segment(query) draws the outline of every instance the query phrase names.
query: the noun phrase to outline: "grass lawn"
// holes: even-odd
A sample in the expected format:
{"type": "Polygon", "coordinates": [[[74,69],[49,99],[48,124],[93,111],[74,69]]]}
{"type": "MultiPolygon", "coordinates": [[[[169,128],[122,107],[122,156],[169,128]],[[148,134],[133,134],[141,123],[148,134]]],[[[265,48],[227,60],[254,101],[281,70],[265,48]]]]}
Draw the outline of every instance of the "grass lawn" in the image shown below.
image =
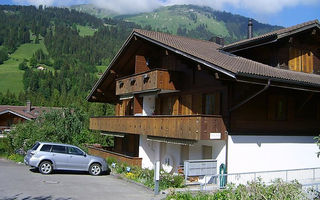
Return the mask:
{"type": "Polygon", "coordinates": [[[96,73],[99,78],[103,73],[104,73],[107,68],[108,67],[104,65],[102,66],[101,64],[100,66],[96,66],[96,67],[98,71],[97,73],[96,73]]]}
{"type": "Polygon", "coordinates": [[[79,35],[83,37],[86,36],[93,36],[94,34],[97,30],[98,29],[94,29],[88,26],[77,25],[77,29],[79,30],[79,35]]]}
{"type": "Polygon", "coordinates": [[[22,83],[23,75],[24,71],[20,70],[19,69],[18,67],[21,62],[25,59],[30,59],[35,51],[41,48],[42,48],[45,53],[47,53],[47,50],[44,45],[43,40],[40,40],[40,43],[38,44],[29,43],[21,45],[14,53],[9,56],[9,59],[2,64],[0,66],[0,92],[4,93],[8,90],[17,94],[21,91],[23,91],[23,81],[22,83]]]}

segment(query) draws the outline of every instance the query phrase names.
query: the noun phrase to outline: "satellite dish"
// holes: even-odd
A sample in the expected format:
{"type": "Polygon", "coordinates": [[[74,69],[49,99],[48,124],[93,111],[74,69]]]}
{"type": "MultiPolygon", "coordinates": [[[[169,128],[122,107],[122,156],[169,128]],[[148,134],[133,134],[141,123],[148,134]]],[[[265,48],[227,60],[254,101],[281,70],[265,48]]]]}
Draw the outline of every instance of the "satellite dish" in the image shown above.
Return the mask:
{"type": "Polygon", "coordinates": [[[166,154],[162,161],[162,164],[161,165],[163,170],[168,173],[172,172],[174,163],[173,164],[173,160],[172,156],[167,154],[167,156],[166,154]]]}

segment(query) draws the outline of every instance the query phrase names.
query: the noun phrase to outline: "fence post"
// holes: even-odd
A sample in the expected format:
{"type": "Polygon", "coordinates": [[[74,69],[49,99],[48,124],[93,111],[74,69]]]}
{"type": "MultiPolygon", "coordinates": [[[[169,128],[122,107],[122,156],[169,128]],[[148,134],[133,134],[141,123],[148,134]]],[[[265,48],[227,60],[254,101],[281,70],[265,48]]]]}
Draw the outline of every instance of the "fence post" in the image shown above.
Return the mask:
{"type": "Polygon", "coordinates": [[[286,182],[288,182],[288,171],[286,169],[286,182]]]}
{"type": "Polygon", "coordinates": [[[313,182],[315,179],[315,167],[313,170],[313,182]]]}

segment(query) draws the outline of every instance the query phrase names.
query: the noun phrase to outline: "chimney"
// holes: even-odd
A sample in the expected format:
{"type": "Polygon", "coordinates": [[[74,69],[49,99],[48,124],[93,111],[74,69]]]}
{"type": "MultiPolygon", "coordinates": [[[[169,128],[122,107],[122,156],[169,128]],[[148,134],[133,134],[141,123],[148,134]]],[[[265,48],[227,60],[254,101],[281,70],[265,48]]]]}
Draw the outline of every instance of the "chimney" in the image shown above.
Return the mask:
{"type": "Polygon", "coordinates": [[[27,112],[31,112],[31,101],[29,100],[27,100],[26,105],[26,110],[27,112]]]}
{"type": "Polygon", "coordinates": [[[250,18],[248,22],[248,29],[247,38],[249,39],[253,37],[253,28],[252,19],[250,18]]]}
{"type": "Polygon", "coordinates": [[[217,44],[220,44],[218,45],[224,46],[224,38],[217,36],[213,36],[215,37],[211,37],[209,41],[214,42],[217,44]]]}
{"type": "Polygon", "coordinates": [[[218,45],[224,46],[224,38],[217,36],[215,40],[215,43],[220,44],[218,45]]]}

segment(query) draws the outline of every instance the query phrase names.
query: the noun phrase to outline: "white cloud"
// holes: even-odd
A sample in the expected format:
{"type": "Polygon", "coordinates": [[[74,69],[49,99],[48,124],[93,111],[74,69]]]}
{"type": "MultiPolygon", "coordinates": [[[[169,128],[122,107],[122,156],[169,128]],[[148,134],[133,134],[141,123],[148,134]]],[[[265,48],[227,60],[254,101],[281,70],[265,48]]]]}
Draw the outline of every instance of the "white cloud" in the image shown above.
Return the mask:
{"type": "Polygon", "coordinates": [[[284,8],[297,6],[298,5],[310,5],[318,3],[319,5],[320,1],[318,0],[253,0],[199,0],[168,0],[164,3],[169,5],[180,4],[193,4],[203,6],[208,6],[212,8],[220,10],[224,9],[227,5],[237,8],[244,9],[254,13],[266,14],[270,14],[277,13],[284,9],[284,8]]]}
{"type": "Polygon", "coordinates": [[[248,12],[255,13],[259,15],[273,14],[278,13],[284,9],[290,7],[305,5],[320,4],[320,0],[253,0],[189,0],[12,0],[19,4],[43,5],[52,6],[64,6],[72,4],[76,4],[91,3],[101,8],[107,8],[115,11],[122,14],[128,14],[151,11],[156,8],[163,6],[179,4],[192,4],[202,6],[208,6],[214,9],[221,10],[229,6],[239,9],[247,10],[248,12]]]}
{"type": "Polygon", "coordinates": [[[76,4],[80,4],[87,3],[90,1],[88,0],[11,0],[14,2],[20,5],[33,5],[37,6],[41,5],[52,6],[66,6],[76,4]]]}
{"type": "Polygon", "coordinates": [[[39,5],[43,5],[52,6],[54,4],[55,0],[14,0],[12,1],[18,4],[29,4],[39,6],[39,5]]]}
{"type": "Polygon", "coordinates": [[[106,8],[110,9],[122,14],[129,14],[143,12],[151,11],[156,8],[160,7],[162,5],[161,1],[157,0],[89,0],[91,3],[99,7],[106,8]]]}

